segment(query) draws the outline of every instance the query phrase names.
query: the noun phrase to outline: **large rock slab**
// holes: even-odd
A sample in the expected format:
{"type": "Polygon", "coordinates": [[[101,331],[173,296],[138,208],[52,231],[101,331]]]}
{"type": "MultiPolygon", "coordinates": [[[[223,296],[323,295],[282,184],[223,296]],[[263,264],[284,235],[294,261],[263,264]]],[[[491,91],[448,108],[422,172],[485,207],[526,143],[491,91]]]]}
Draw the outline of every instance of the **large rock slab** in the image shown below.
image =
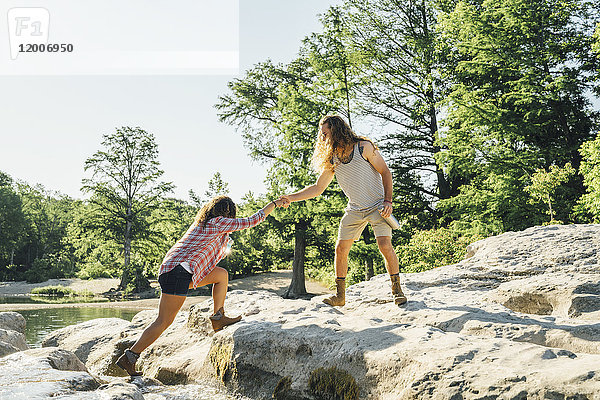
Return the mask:
{"type": "MultiPolygon", "coordinates": [[[[216,334],[212,334],[207,317],[212,309],[210,301],[196,305],[187,312],[180,313],[174,323],[140,358],[139,365],[145,374],[167,383],[188,383],[210,379],[255,398],[312,398],[345,390],[349,398],[386,399],[439,398],[466,398],[591,399],[600,398],[600,326],[599,318],[600,274],[600,225],[571,225],[530,228],[522,232],[511,232],[474,243],[469,248],[469,257],[460,263],[417,274],[404,274],[400,277],[410,302],[400,308],[393,304],[388,276],[382,275],[348,288],[346,306],[335,308],[322,304],[323,295],[309,300],[285,300],[271,293],[260,291],[233,291],[227,295],[226,309],[228,314],[244,314],[244,320],[216,334]]],[[[81,326],[63,337],[63,342],[82,350],[89,369],[113,373],[105,362],[116,357],[125,346],[131,344],[156,314],[151,311],[97,339],[93,345],[83,346],[84,336],[75,333],[81,326]]],[[[89,330],[101,322],[90,322],[89,330]]]]}

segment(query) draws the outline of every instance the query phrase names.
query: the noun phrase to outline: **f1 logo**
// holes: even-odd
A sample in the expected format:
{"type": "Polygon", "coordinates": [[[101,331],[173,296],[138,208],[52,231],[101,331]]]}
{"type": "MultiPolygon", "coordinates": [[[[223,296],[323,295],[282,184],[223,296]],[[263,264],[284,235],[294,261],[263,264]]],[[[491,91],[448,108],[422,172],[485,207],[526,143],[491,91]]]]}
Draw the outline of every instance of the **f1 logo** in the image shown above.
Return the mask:
{"type": "Polygon", "coordinates": [[[12,61],[16,59],[23,46],[30,44],[47,44],[49,32],[49,22],[50,16],[49,11],[45,8],[35,7],[29,8],[12,8],[8,10],[8,21],[9,37],[11,56],[12,61]]]}

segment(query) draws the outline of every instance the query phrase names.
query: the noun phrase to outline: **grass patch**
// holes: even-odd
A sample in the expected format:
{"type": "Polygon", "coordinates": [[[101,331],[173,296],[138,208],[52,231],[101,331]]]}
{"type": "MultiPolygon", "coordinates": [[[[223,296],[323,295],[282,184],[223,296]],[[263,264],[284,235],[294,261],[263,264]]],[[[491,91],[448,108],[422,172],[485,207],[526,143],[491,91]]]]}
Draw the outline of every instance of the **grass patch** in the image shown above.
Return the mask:
{"type": "Polygon", "coordinates": [[[64,297],[94,297],[94,294],[90,291],[87,290],[79,292],[65,286],[55,285],[57,286],[48,286],[35,288],[31,290],[30,294],[33,296],[41,296],[64,297]]]}

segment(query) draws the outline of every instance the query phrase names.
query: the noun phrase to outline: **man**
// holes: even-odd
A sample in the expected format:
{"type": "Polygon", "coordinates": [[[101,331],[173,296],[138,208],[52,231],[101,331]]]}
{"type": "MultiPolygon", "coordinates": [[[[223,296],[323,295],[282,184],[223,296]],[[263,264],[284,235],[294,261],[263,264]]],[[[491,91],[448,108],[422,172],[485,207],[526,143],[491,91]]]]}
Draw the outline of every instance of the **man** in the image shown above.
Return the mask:
{"type": "Polygon", "coordinates": [[[370,223],[374,231],[379,249],[386,262],[386,267],[390,275],[394,300],[397,305],[405,304],[407,300],[401,289],[399,277],[399,262],[391,242],[392,228],[383,220],[392,214],[392,178],[391,173],[376,147],[371,140],[356,135],[345,121],[339,116],[328,115],[322,118],[319,124],[319,133],[312,159],[312,166],[320,175],[315,184],[292,194],[282,196],[283,206],[288,207],[290,203],[317,197],[323,192],[335,176],[343,191],[349,199],[348,205],[340,223],[335,253],[336,287],[336,294],[323,300],[325,303],[334,306],[345,306],[345,280],[348,268],[348,255],[353,242],[359,238],[366,225],[370,223]]]}

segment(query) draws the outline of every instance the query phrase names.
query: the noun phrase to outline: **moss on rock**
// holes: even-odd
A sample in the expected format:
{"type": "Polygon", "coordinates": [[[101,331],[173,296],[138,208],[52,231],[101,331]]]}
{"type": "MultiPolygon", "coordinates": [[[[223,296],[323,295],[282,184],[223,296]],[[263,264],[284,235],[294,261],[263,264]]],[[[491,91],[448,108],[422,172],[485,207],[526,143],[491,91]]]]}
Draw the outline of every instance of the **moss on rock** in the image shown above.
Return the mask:
{"type": "Polygon", "coordinates": [[[310,375],[308,384],[310,392],[314,395],[317,400],[357,400],[359,396],[359,389],[354,377],[344,370],[334,367],[328,368],[318,368],[312,371],[310,375]]]}
{"type": "Polygon", "coordinates": [[[232,360],[233,350],[233,344],[229,343],[214,343],[210,349],[208,356],[211,363],[215,369],[216,376],[222,380],[223,384],[227,382],[235,371],[235,364],[232,360]]]}

